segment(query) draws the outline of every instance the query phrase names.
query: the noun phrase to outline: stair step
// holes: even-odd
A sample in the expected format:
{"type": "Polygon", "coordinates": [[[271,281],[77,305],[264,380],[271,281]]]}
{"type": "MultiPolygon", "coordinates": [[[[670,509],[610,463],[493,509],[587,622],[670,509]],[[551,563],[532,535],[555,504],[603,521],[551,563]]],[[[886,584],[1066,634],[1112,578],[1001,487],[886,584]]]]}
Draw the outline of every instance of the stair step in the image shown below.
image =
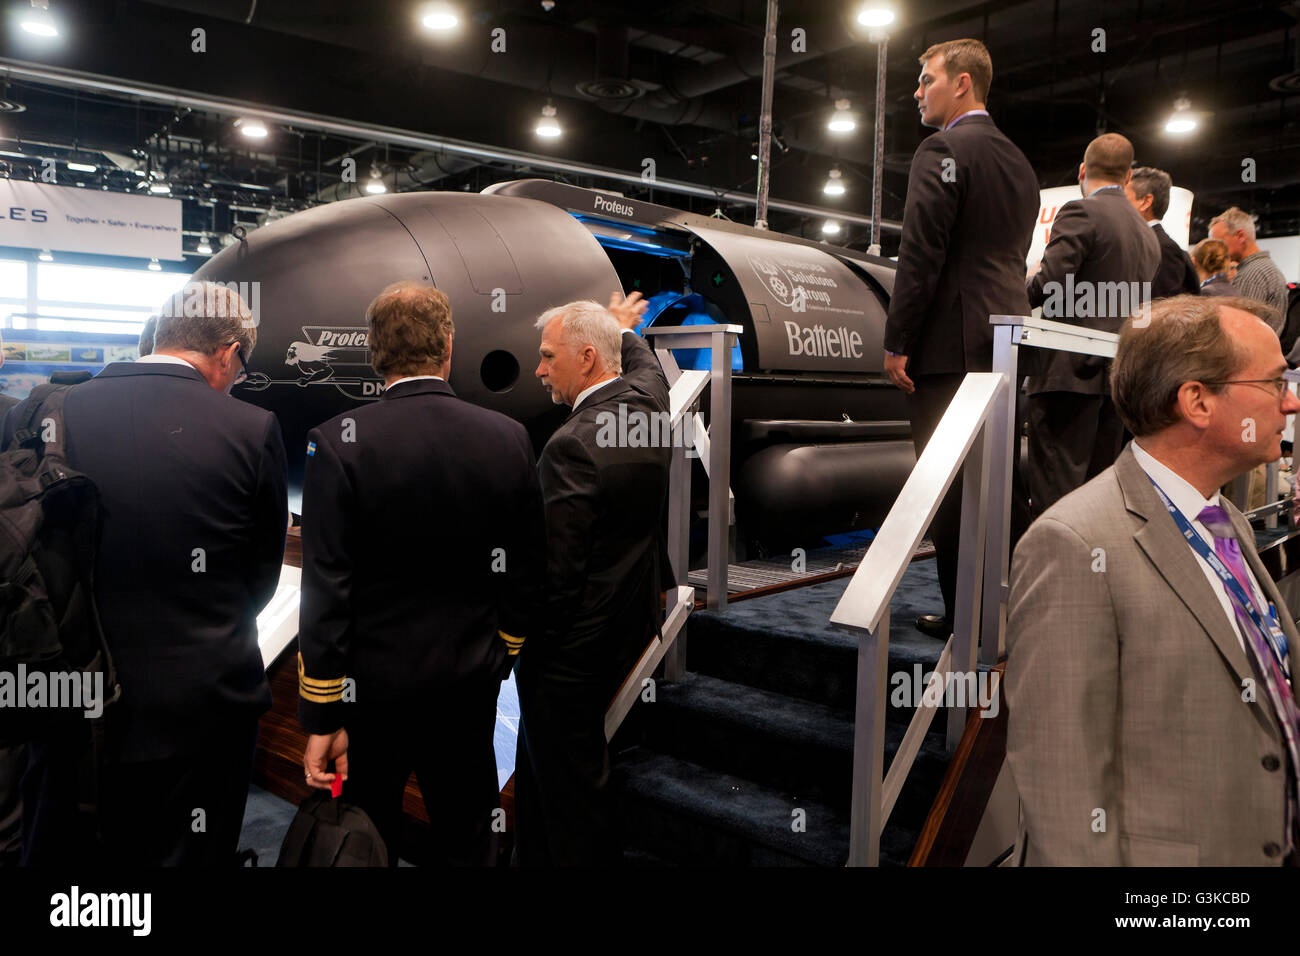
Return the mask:
{"type": "MultiPolygon", "coordinates": [[[[620,796],[624,840],[634,857],[681,865],[718,866],[843,866],[848,857],[849,813],[794,794],[639,747],[620,756],[612,770],[620,796]],[[795,809],[804,810],[804,832],[794,830],[795,809]]],[[[881,836],[880,863],[884,866],[905,866],[920,831],[891,822],[881,836]]]]}
{"type": "MultiPolygon", "coordinates": [[[[696,611],[687,623],[687,667],[695,672],[840,709],[852,709],[855,696],[858,634],[831,626],[829,619],[850,580],[843,579],[734,603],[722,611],[696,611]]],[[[889,670],[911,672],[914,663],[931,668],[938,660],[945,642],[920,633],[911,625],[915,617],[941,607],[933,561],[914,562],[905,573],[891,606],[889,670]]],[[[890,713],[892,718],[910,719],[910,714],[890,713]]]]}
{"type": "MultiPolygon", "coordinates": [[[[688,674],[684,681],[659,686],[656,703],[642,706],[645,747],[781,789],[796,790],[822,803],[846,809],[850,801],[854,726],[853,713],[704,675],[688,674]]],[[[937,712],[912,772],[939,780],[947,760],[943,747],[944,711],[937,712]]],[[[905,724],[891,723],[886,726],[885,755],[886,771],[903,737],[905,724]]]]}

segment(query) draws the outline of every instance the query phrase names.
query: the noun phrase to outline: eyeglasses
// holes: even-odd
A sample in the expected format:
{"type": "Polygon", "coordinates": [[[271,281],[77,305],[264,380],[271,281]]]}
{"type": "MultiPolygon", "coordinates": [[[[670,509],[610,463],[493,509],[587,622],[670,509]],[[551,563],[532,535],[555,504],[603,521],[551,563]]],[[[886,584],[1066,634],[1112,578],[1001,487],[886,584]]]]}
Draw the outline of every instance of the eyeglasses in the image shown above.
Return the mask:
{"type": "Polygon", "coordinates": [[[232,386],[240,384],[248,378],[247,361],[242,344],[232,343],[230,344],[237,344],[237,349],[236,354],[241,364],[241,369],[232,383],[232,386]]]}
{"type": "Polygon", "coordinates": [[[1276,398],[1281,399],[1287,391],[1288,379],[1281,377],[1276,378],[1256,380],[1229,380],[1204,382],[1201,384],[1216,386],[1237,384],[1268,385],[1276,398]]]}

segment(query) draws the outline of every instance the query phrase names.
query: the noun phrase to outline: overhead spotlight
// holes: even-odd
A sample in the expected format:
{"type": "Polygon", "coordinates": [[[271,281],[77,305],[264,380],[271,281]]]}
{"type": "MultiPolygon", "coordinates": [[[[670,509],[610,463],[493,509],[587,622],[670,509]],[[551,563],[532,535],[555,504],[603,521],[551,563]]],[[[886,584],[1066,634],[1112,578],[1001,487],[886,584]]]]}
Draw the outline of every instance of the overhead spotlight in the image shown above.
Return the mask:
{"type": "Polygon", "coordinates": [[[760,158],[759,157],[758,153],[754,152],[756,153],[751,153],[751,159],[752,161],[756,161],[760,158]]]}
{"type": "Polygon", "coordinates": [[[1165,123],[1165,132],[1177,135],[1189,133],[1197,128],[1197,117],[1190,109],[1191,103],[1186,97],[1181,97],[1175,101],[1174,112],[1165,123]]]}
{"type": "Polygon", "coordinates": [[[555,7],[555,0],[541,0],[541,5],[544,11],[549,13],[553,11],[555,7]]]}
{"type": "Polygon", "coordinates": [[[836,220],[826,220],[822,228],[822,232],[827,235],[838,235],[841,231],[841,226],[836,220]]]}
{"type": "Polygon", "coordinates": [[[92,164],[77,162],[68,162],[67,165],[68,170],[85,173],[93,173],[98,171],[98,167],[92,164]]]}
{"type": "Polygon", "coordinates": [[[893,23],[895,19],[895,15],[893,11],[887,8],[878,6],[867,6],[858,11],[857,22],[862,26],[875,28],[887,26],[893,23]]]}
{"type": "Polygon", "coordinates": [[[213,250],[207,235],[201,237],[196,250],[200,255],[208,255],[212,254],[213,250]]]}
{"type": "Polygon", "coordinates": [[[171,186],[165,182],[154,182],[149,187],[149,193],[156,195],[171,195],[171,186]]]}
{"type": "Polygon", "coordinates": [[[381,194],[387,192],[387,187],[382,178],[382,174],[377,165],[372,165],[370,178],[365,187],[365,191],[370,194],[381,194]]]}
{"type": "Polygon", "coordinates": [[[836,167],[829,171],[827,180],[822,191],[827,195],[834,196],[839,196],[844,194],[846,190],[842,178],[842,172],[836,167]]]}
{"type": "Polygon", "coordinates": [[[268,131],[264,123],[259,119],[247,117],[241,117],[235,121],[235,127],[246,137],[253,139],[263,139],[267,137],[268,131]]]}
{"type": "Polygon", "coordinates": [[[38,260],[45,262],[52,262],[54,258],[50,249],[43,249],[38,255],[38,260]]]}
{"type": "Polygon", "coordinates": [[[60,35],[56,24],[48,12],[48,0],[32,0],[30,9],[23,14],[20,20],[20,25],[23,30],[33,35],[45,38],[51,38],[60,35]]]}
{"type": "Polygon", "coordinates": [[[556,107],[549,102],[543,107],[541,116],[535,128],[535,133],[540,136],[548,138],[555,138],[561,136],[561,128],[556,118],[557,112],[556,107]]]}
{"type": "Polygon", "coordinates": [[[151,259],[147,268],[151,271],[157,272],[163,270],[159,261],[156,257],[151,259]]]}
{"type": "Polygon", "coordinates": [[[438,4],[428,9],[423,15],[420,23],[429,30],[442,31],[453,29],[458,25],[459,19],[451,8],[444,4],[438,4]]]}
{"type": "Polygon", "coordinates": [[[851,105],[849,99],[837,99],[834,105],[835,109],[828,123],[828,129],[835,133],[845,133],[852,132],[856,127],[856,121],[850,109],[851,105]]]}

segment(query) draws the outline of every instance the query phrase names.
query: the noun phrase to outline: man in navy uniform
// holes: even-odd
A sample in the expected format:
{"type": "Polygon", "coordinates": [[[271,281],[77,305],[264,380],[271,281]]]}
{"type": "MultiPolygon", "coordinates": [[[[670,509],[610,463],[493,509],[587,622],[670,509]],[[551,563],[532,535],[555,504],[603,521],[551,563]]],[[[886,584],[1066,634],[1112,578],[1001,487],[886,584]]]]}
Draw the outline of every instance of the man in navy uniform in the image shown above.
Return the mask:
{"type": "Polygon", "coordinates": [[[491,865],[495,858],[499,791],[493,741],[498,690],[538,617],[544,555],[544,521],[532,447],[522,424],[458,398],[448,383],[454,328],[447,296],[430,286],[402,282],[383,291],[366,310],[373,367],[386,383],[378,402],[346,412],[309,432],[303,504],[303,570],[299,644],[300,722],[310,735],[303,761],[308,785],[327,789],[339,773],[347,784],[343,796],[367,812],[388,845],[390,865],[401,853],[402,791],[413,770],[418,778],[430,821],[431,841],[427,864],[491,865]]]}
{"type": "Polygon", "coordinates": [[[645,306],[636,292],[625,301],[616,292],[609,310],[592,301],[571,302],[545,312],[536,323],[542,334],[536,373],[555,401],[573,409],[543,450],[539,466],[548,537],[546,629],[525,650],[518,669],[521,721],[515,784],[518,861],[522,865],[604,865],[617,862],[604,717],[609,704],[660,625],[666,554],[662,534],[671,448],[639,446],[621,436],[609,441],[609,424],[626,420],[629,436],[639,417],[646,430],[670,409],[668,384],[650,347],[633,331],[645,306]]]}

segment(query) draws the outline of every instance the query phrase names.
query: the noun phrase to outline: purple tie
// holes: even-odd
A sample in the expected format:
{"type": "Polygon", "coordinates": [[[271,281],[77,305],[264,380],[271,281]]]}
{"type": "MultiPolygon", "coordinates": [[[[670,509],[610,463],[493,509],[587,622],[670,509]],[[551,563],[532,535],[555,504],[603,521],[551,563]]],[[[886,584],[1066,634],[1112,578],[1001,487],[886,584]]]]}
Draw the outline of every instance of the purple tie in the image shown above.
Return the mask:
{"type": "MultiPolygon", "coordinates": [[[[1267,643],[1267,638],[1229,589],[1228,593],[1247,648],[1251,651],[1256,672],[1261,675],[1270,701],[1279,720],[1288,752],[1288,837],[1294,841],[1293,830],[1300,815],[1297,811],[1300,797],[1297,792],[1296,768],[1300,766],[1300,718],[1293,690],[1267,643]]],[[[1254,603],[1253,590],[1231,519],[1223,508],[1209,505],[1199,513],[1198,519],[1214,536],[1216,553],[1239,583],[1243,592],[1254,603]]],[[[1261,621],[1265,619],[1261,608],[1255,607],[1261,621]]]]}

